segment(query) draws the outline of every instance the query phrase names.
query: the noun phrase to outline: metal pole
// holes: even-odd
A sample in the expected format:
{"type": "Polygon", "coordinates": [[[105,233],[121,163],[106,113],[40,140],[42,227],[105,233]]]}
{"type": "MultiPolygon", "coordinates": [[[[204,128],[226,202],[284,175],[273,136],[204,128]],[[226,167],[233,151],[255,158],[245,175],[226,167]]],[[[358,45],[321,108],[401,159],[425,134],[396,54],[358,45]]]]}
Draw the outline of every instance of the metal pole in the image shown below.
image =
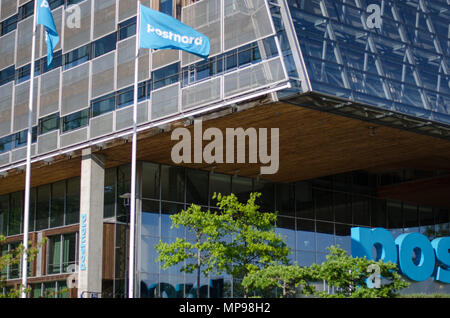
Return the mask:
{"type": "Polygon", "coordinates": [[[129,254],[129,279],[128,298],[134,298],[135,280],[135,231],[136,209],[136,174],[137,130],[137,114],[138,92],[138,67],[140,31],[140,2],[138,2],[137,15],[136,37],[135,60],[134,96],[133,119],[133,130],[132,153],[131,180],[130,210],[130,231],[129,254]]]}
{"type": "Polygon", "coordinates": [[[23,222],[24,226],[23,231],[23,237],[24,253],[22,256],[22,281],[21,298],[26,298],[27,296],[25,289],[27,288],[27,280],[28,276],[27,267],[28,234],[29,230],[29,212],[31,169],[31,155],[32,135],[33,113],[34,78],[35,68],[35,56],[36,38],[37,26],[36,26],[38,11],[38,0],[35,0],[32,37],[31,60],[30,80],[29,99],[28,120],[27,143],[26,165],[25,186],[24,211],[24,217],[23,222]]]}

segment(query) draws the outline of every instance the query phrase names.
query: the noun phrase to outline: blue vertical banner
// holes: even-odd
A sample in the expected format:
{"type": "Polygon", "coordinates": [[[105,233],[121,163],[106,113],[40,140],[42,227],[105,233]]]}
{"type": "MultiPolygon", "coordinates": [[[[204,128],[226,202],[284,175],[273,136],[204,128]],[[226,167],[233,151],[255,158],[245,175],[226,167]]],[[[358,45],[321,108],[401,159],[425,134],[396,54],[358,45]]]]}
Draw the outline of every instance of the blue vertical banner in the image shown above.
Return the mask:
{"type": "Polygon", "coordinates": [[[53,18],[48,0],[38,0],[37,25],[43,25],[45,28],[45,36],[47,47],[47,64],[49,67],[52,62],[53,58],[53,52],[54,48],[58,43],[60,39],[53,18]]]}
{"type": "Polygon", "coordinates": [[[203,58],[207,59],[210,53],[210,41],[208,37],[192,28],[182,23],[173,17],[141,5],[140,6],[141,15],[140,20],[140,41],[139,46],[140,48],[163,49],[171,49],[182,50],[194,54],[203,58]]]}

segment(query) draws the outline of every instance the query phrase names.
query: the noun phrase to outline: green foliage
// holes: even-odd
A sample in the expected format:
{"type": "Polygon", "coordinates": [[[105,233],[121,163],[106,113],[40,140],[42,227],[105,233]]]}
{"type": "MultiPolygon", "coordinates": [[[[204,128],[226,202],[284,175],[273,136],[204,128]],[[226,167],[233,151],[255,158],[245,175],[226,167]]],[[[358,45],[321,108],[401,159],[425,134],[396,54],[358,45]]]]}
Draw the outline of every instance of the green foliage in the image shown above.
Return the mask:
{"type": "MultiPolygon", "coordinates": [[[[0,288],[4,288],[7,287],[6,277],[2,275],[4,271],[6,271],[7,267],[13,265],[20,265],[23,254],[26,253],[27,255],[27,260],[30,262],[34,260],[41,246],[46,243],[47,239],[44,239],[38,246],[29,248],[26,251],[23,244],[20,244],[15,248],[8,251],[4,254],[0,256],[0,288]]],[[[8,290],[6,294],[0,293],[0,298],[20,298],[23,286],[17,288],[12,288],[8,290]]],[[[6,244],[6,238],[2,235],[0,235],[0,247],[6,244]]],[[[25,292],[29,292],[32,290],[29,288],[25,288],[25,292]]],[[[29,246],[31,246],[33,242],[29,242],[29,246]]]]}
{"type": "Polygon", "coordinates": [[[330,287],[334,287],[336,291],[335,294],[329,294],[324,291],[318,291],[313,293],[320,297],[329,297],[342,298],[346,297],[355,298],[387,298],[396,297],[401,289],[405,288],[410,285],[397,273],[397,265],[391,262],[375,261],[365,258],[357,258],[347,255],[347,252],[339,247],[332,246],[328,248],[330,252],[326,261],[321,264],[314,264],[309,267],[310,275],[321,280],[325,280],[330,287]],[[367,270],[372,263],[379,266],[382,279],[381,288],[369,288],[365,282],[373,273],[367,270]]]}
{"type": "MultiPolygon", "coordinates": [[[[259,193],[251,193],[250,197],[246,203],[240,203],[234,194],[226,196],[214,193],[213,199],[217,199],[217,206],[222,214],[227,216],[230,221],[227,227],[232,240],[226,247],[224,256],[226,258],[224,262],[226,272],[236,278],[243,279],[249,274],[270,265],[283,264],[288,264],[288,256],[290,252],[290,248],[285,243],[283,237],[275,232],[275,223],[277,218],[277,214],[273,212],[259,212],[260,207],[255,203],[256,199],[262,195],[259,193]]],[[[244,298],[247,294],[247,290],[244,287],[244,298]]]]}
{"type": "Polygon", "coordinates": [[[172,243],[161,242],[154,246],[160,255],[156,261],[160,261],[164,269],[182,263],[181,271],[191,273],[197,270],[197,281],[199,286],[200,273],[206,276],[211,273],[220,274],[224,272],[231,274],[234,278],[241,279],[251,272],[256,271],[269,265],[289,263],[287,257],[290,251],[281,236],[275,233],[275,222],[277,218],[276,213],[259,213],[259,207],[255,202],[261,193],[252,193],[247,203],[240,203],[234,194],[226,196],[214,193],[213,199],[217,199],[218,212],[202,211],[200,206],[194,204],[186,210],[171,216],[172,227],[184,226],[188,231],[195,234],[195,240],[191,242],[183,238],[178,238],[172,243]]]}
{"type": "MultiPolygon", "coordinates": [[[[175,242],[171,243],[165,243],[160,241],[155,247],[159,254],[156,261],[162,263],[162,268],[166,269],[177,264],[182,263],[181,271],[189,273],[197,272],[197,286],[200,286],[200,273],[207,276],[212,272],[219,274],[224,267],[223,256],[226,248],[226,244],[223,240],[226,234],[226,225],[229,221],[226,215],[221,215],[217,213],[209,211],[202,211],[200,206],[193,204],[186,210],[184,210],[177,214],[170,216],[172,223],[172,228],[179,228],[180,225],[185,227],[188,232],[194,234],[194,240],[190,241],[184,238],[177,238],[175,242]]],[[[201,289],[197,288],[197,298],[201,289]]]]}
{"type": "Polygon", "coordinates": [[[450,298],[450,294],[441,294],[437,293],[429,294],[424,294],[420,293],[422,294],[401,294],[396,297],[401,298],[450,298]]]}
{"type": "Polygon", "coordinates": [[[295,296],[299,287],[301,287],[303,292],[309,294],[314,292],[314,288],[310,284],[310,282],[316,280],[316,277],[311,276],[311,271],[307,268],[296,265],[271,265],[258,271],[253,272],[249,274],[243,279],[242,284],[249,292],[256,292],[257,294],[261,294],[265,297],[270,296],[269,291],[279,288],[281,291],[280,297],[283,298],[295,296]]]}

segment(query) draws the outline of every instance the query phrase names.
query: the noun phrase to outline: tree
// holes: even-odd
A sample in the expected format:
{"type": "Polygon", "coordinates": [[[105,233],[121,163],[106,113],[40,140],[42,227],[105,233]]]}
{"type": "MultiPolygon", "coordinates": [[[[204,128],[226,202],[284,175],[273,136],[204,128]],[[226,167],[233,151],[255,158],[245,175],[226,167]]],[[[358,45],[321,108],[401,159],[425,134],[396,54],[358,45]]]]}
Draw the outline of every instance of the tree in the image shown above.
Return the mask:
{"type": "Polygon", "coordinates": [[[155,247],[159,254],[156,260],[162,263],[162,267],[165,269],[180,263],[184,263],[180,271],[190,273],[197,272],[197,288],[196,293],[198,299],[200,296],[200,283],[201,273],[207,277],[212,271],[219,274],[224,267],[223,258],[226,243],[222,240],[226,235],[226,224],[229,224],[228,216],[209,211],[202,211],[200,206],[192,204],[189,208],[171,216],[172,223],[171,227],[179,228],[180,225],[185,227],[187,231],[194,234],[194,240],[190,241],[184,238],[177,238],[175,242],[171,243],[165,243],[161,241],[155,247]]]}
{"type": "MultiPolygon", "coordinates": [[[[273,212],[260,212],[259,207],[255,202],[257,198],[262,195],[259,193],[251,193],[247,203],[240,203],[234,193],[227,196],[214,193],[213,199],[217,199],[217,206],[221,214],[225,216],[229,222],[227,229],[233,240],[225,246],[225,259],[224,264],[226,272],[236,278],[244,279],[247,275],[270,265],[285,264],[289,263],[287,256],[290,252],[290,248],[286,244],[283,238],[275,232],[275,224],[277,217],[277,213],[273,212]]],[[[244,285],[244,297],[247,297],[248,291],[244,285]]]]}
{"type": "MultiPolygon", "coordinates": [[[[41,246],[47,242],[45,238],[38,246],[29,248],[26,251],[23,244],[19,244],[16,248],[9,250],[0,256],[0,288],[3,288],[7,286],[6,278],[3,274],[6,270],[8,266],[15,265],[20,265],[23,256],[26,252],[28,262],[33,261],[37,254],[41,246]]],[[[20,298],[22,290],[25,286],[20,286],[20,288],[11,289],[7,294],[0,293],[0,298],[20,298]]],[[[2,235],[0,235],[0,247],[6,244],[6,238],[2,235]]],[[[25,292],[30,292],[30,287],[25,288],[25,292]]],[[[29,246],[33,245],[29,241],[29,246]]]]}
{"type": "Polygon", "coordinates": [[[310,285],[310,281],[316,281],[315,277],[311,276],[311,271],[306,268],[295,265],[271,265],[260,270],[250,273],[243,279],[242,284],[249,292],[258,292],[263,294],[263,296],[268,296],[267,292],[276,288],[280,288],[282,292],[279,298],[293,297],[296,293],[299,287],[302,287],[302,291],[307,294],[314,292],[314,287],[310,285]]]}
{"type": "Polygon", "coordinates": [[[335,294],[329,294],[324,291],[319,291],[313,293],[320,297],[331,297],[342,298],[346,297],[355,298],[389,298],[398,296],[398,291],[409,286],[409,285],[397,271],[397,264],[390,262],[368,260],[366,257],[362,258],[349,256],[346,251],[338,247],[332,246],[327,249],[331,252],[327,256],[326,261],[321,264],[314,264],[308,268],[311,272],[308,274],[320,280],[325,280],[330,287],[334,287],[336,291],[335,294]],[[379,286],[368,287],[367,281],[374,272],[368,269],[372,268],[379,268],[380,279],[383,281],[379,286]]]}

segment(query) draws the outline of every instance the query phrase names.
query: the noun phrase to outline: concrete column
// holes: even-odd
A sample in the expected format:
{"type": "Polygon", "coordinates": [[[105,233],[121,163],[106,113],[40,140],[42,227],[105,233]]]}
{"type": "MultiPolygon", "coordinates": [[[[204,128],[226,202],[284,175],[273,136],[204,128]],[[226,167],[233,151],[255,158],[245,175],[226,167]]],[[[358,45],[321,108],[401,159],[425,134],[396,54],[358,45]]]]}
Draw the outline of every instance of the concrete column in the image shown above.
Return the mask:
{"type": "Polygon", "coordinates": [[[78,281],[78,297],[81,297],[84,291],[83,297],[86,297],[86,292],[93,293],[101,293],[102,285],[102,257],[103,235],[104,195],[104,180],[105,176],[104,165],[104,158],[100,155],[93,154],[91,149],[87,148],[82,150],[81,177],[80,206],[79,256],[78,281]]]}

